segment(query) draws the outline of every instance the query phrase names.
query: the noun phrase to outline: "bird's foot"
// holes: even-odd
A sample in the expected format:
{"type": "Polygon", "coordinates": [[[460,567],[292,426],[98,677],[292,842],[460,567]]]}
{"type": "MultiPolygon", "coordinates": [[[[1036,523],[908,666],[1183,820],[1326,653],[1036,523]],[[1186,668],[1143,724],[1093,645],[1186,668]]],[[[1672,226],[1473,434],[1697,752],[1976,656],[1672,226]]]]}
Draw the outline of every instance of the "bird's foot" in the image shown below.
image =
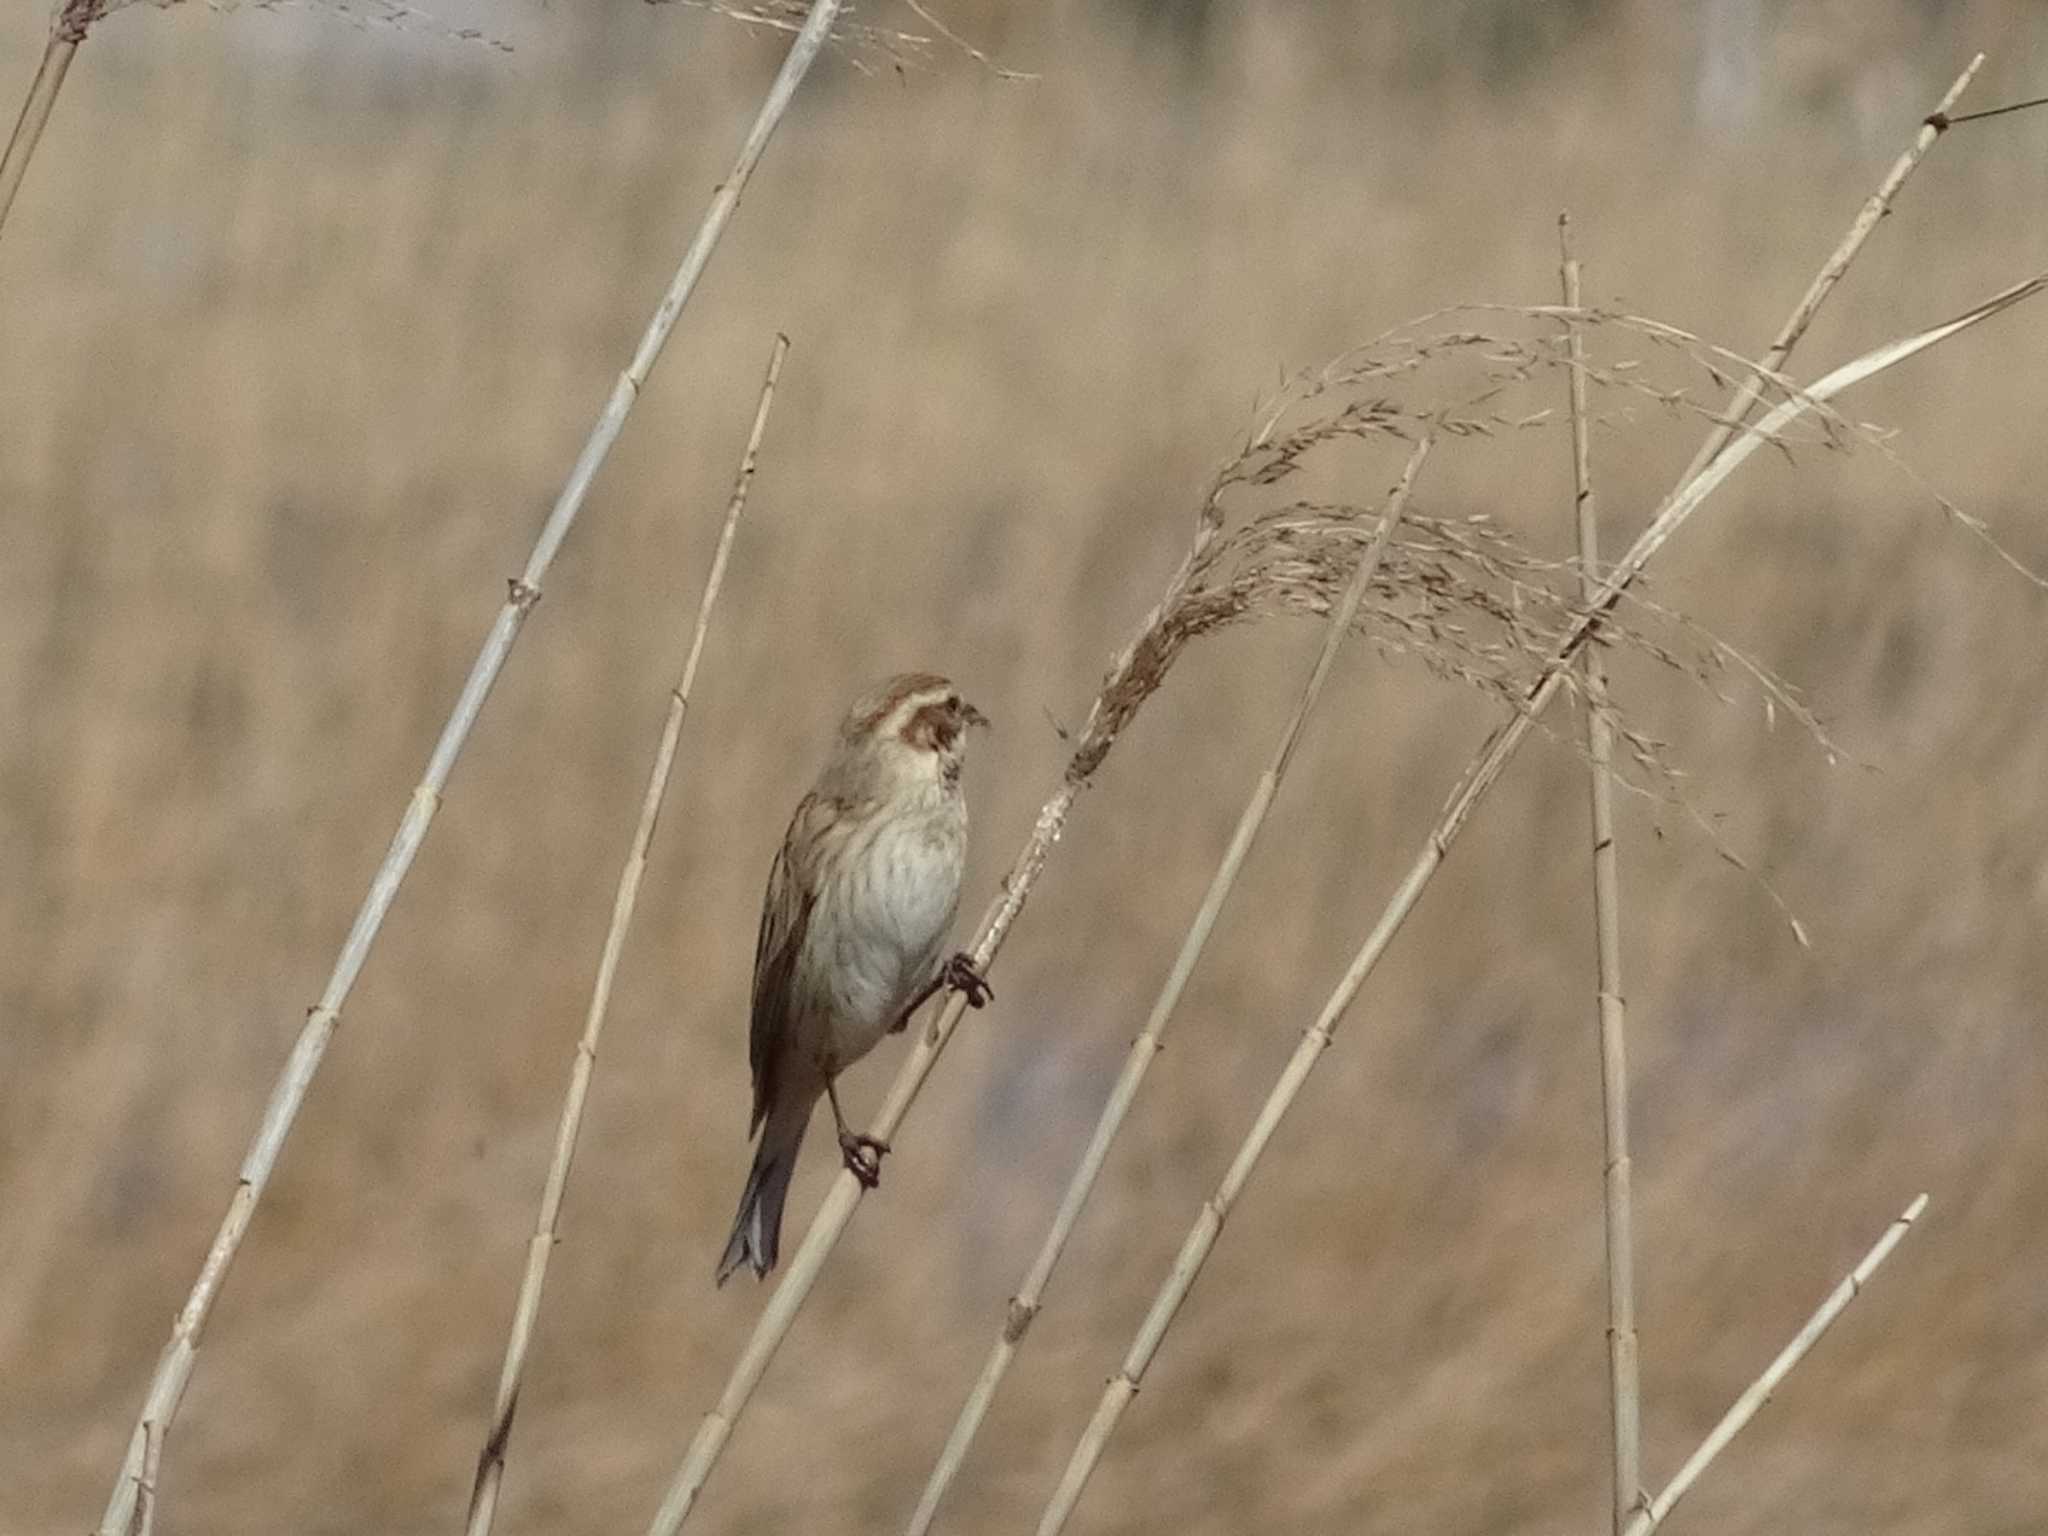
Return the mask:
{"type": "Polygon", "coordinates": [[[993,998],[993,989],[966,952],[955,952],[945,963],[940,974],[946,986],[963,994],[970,1006],[978,1010],[993,998]]]}
{"type": "Polygon", "coordinates": [[[891,1150],[888,1143],[868,1135],[841,1129],[838,1142],[845,1168],[851,1172],[864,1189],[872,1190],[879,1185],[881,1158],[891,1150]]]}

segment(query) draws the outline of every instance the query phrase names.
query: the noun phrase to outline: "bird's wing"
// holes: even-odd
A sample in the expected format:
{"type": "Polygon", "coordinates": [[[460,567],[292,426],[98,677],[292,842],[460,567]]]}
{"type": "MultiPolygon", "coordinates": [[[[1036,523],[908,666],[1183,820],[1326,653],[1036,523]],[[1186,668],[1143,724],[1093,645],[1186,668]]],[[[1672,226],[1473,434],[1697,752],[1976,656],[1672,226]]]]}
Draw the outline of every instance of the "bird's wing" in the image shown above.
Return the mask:
{"type": "Polygon", "coordinates": [[[801,801],[772,865],[765,894],[755,956],[749,1050],[755,1101],[749,1131],[758,1128],[774,1098],[775,1076],[794,1029],[794,981],[807,930],[814,890],[807,853],[816,844],[809,823],[825,809],[813,794],[801,801]]]}

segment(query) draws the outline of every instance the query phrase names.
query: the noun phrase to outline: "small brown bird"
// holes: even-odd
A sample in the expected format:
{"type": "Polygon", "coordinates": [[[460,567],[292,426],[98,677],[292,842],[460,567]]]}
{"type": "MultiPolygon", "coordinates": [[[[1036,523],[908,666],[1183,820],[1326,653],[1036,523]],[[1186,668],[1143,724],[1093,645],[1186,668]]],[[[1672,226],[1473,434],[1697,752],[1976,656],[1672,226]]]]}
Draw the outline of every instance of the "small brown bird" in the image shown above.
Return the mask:
{"type": "Polygon", "coordinates": [[[749,1050],[754,1093],[751,1126],[760,1137],[732,1231],[716,1272],[720,1286],[744,1263],[762,1277],[776,1266],[784,1201],[808,1123],[820,1095],[831,1102],[843,1164],[869,1189],[876,1185],[886,1144],[851,1130],[836,1097],[836,1078],[945,985],[962,991],[977,1009],[990,997],[989,987],[963,952],[939,963],[957,905],[965,858],[967,817],[960,776],[966,728],[988,721],[941,675],[913,672],[891,678],[857,700],[842,721],[833,751],[810,792],[799,803],[771,868],[757,940],[749,1050]]]}

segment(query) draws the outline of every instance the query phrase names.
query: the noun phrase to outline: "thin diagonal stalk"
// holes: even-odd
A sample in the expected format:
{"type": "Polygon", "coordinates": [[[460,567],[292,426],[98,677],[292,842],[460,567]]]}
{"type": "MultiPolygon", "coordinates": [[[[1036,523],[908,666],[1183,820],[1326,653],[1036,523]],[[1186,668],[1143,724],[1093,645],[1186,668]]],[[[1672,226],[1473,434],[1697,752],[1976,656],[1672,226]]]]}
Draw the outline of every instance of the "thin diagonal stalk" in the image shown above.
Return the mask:
{"type": "Polygon", "coordinates": [[[104,12],[106,0],[66,0],[57,14],[37,70],[4,153],[0,153],[0,230],[4,230],[6,220],[41,138],[78,47],[92,25],[104,12]]]}
{"type": "MultiPolygon", "coordinates": [[[[1605,1244],[1612,1464],[1612,1529],[1618,1536],[1641,1501],[1639,1368],[1633,1289],[1634,1262],[1626,1064],[1626,1018],[1621,979],[1620,902],[1611,777],[1613,722],[1609,711],[1604,660],[1597,644],[1585,648],[1583,663],[1587,731],[1597,963],[1597,1023],[1603,1106],[1605,1244]]],[[[1577,531],[1583,593],[1590,604],[1598,590],[1598,518],[1591,480],[1583,333],[1577,325],[1568,325],[1569,389],[1577,531]]],[[[1569,309],[1581,304],[1580,267],[1571,247],[1569,218],[1559,218],[1563,299],[1569,309]]]]}
{"type": "MultiPolygon", "coordinates": [[[[1057,787],[1042,806],[1031,831],[979,925],[969,957],[984,974],[1001,949],[1062,834],[1073,807],[1171,661],[1174,650],[1169,633],[1179,604],[1185,599],[1203,558],[1212,551],[1221,526],[1211,498],[1192,544],[1156,604],[1112,662],[1057,787]]],[[[673,1536],[689,1517],[736,1424],[866,1191],[844,1168],[834,1180],[733,1367],[714,1407],[703,1416],[650,1526],[650,1536],[673,1536]]],[[[890,1142],[966,1012],[965,997],[954,992],[931,1021],[918,1030],[872,1126],[873,1136],[890,1142]]]]}
{"type": "Polygon", "coordinates": [[[1950,126],[1949,111],[1965,92],[1986,59],[1980,51],[1965,67],[1857,214],[1845,236],[1817,273],[1760,361],[1761,372],[1751,372],[1724,413],[1724,424],[1706,437],[1679,483],[1689,480],[1726,447],[1761,394],[1766,374],[1778,372],[1869,236],[1888,212],[1899,191],[1939,136],[1950,126]]]}
{"type": "Polygon", "coordinates": [[[1212,1249],[1244,1185],[1368,976],[1378,963],[1477,806],[1556,693],[1605,614],[1670,536],[1735,468],[1794,421],[1854,384],[1982,321],[2048,286],[2047,275],[2015,286],[1951,321],[1868,352],[1773,409],[1669,498],[1662,510],[1605,580],[1570,633],[1554,650],[1516,715],[1499,727],[1475,757],[1423,849],[1281,1073],[1218,1187],[1202,1207],[1118,1371],[1109,1381],[1038,1525],[1038,1536],[1053,1536],[1063,1528],[1112,1434],[1212,1249]]]}
{"type": "Polygon", "coordinates": [[[1853,1270],[1846,1276],[1765,1370],[1750,1384],[1664,1489],[1640,1509],[1624,1536],[1650,1536],[1706,1469],[1769,1400],[1773,1392],[1856,1297],[1927,1207],[1929,1196],[1921,1192],[1891,1225],[1853,1270]]]}
{"type": "Polygon", "coordinates": [[[544,577],[579,514],[591,486],[738,204],[741,193],[829,31],[841,0],[817,0],[763,102],[732,169],[715,194],[687,252],[584,446],[476,659],[387,852],[367,892],[318,1003],[309,1012],[242,1163],[231,1202],[156,1367],[98,1536],[122,1536],[133,1508],[135,1477],[144,1449],[143,1425],[156,1419],[168,1433],[193,1367],[200,1336],[337,1026],[348,996],[435,816],[452,769],[527,617],[540,597],[544,577]]]}
{"type": "Polygon", "coordinates": [[[788,341],[776,336],[756,411],[696,614],[694,632],[678,680],[671,691],[666,717],[627,857],[622,867],[581,1037],[577,1043],[556,1140],[527,1257],[490,1422],[474,1482],[467,1523],[468,1536],[488,1536],[503,1480],[505,1456],[551,1254],[558,1240],[560,1214],[615,977],[675,759],[701,655],[755,467],[788,341]]]}
{"type": "Polygon", "coordinates": [[[1309,716],[1322,692],[1339,648],[1372,581],[1434,440],[1425,434],[1411,453],[1371,542],[1327,624],[1323,641],[1293,714],[1284,727],[1272,759],[1255,784],[1234,833],[1142,1031],[1137,1037],[1034,1261],[1009,1304],[998,1336],[933,1470],[907,1528],[908,1536],[926,1536],[1021,1342],[1040,1309],[1043,1292],[1099,1176],[1109,1150],[1163,1042],[1163,1034],[1267,816],[1309,716]]]}

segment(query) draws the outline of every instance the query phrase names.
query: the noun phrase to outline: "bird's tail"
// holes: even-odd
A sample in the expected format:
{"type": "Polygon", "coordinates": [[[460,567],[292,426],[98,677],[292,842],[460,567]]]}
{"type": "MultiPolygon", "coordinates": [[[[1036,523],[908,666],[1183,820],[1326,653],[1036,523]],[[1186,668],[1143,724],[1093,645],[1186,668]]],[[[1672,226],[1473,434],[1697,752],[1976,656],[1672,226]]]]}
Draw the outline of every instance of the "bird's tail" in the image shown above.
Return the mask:
{"type": "Polygon", "coordinates": [[[734,1225],[718,1266],[716,1281],[720,1286],[744,1264],[751,1264],[757,1276],[764,1277],[777,1265],[784,1204],[815,1098],[804,1098],[793,1107],[786,1098],[767,1116],[739,1205],[734,1225]]]}

